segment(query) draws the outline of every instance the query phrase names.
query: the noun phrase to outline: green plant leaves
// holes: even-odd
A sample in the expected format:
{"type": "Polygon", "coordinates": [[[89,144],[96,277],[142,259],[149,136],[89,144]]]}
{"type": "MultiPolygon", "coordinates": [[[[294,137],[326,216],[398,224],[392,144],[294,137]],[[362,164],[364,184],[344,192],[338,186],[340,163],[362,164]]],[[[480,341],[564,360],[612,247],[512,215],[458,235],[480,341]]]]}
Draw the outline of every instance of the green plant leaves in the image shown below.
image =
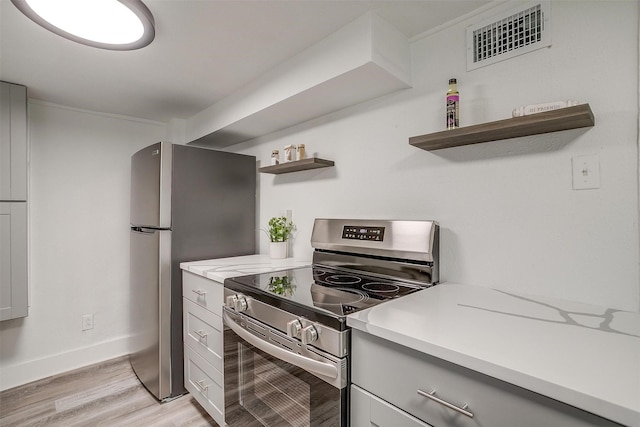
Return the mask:
{"type": "Polygon", "coordinates": [[[295,228],[295,226],[292,221],[287,221],[286,217],[282,216],[280,217],[273,217],[269,220],[268,225],[269,225],[268,232],[271,242],[282,242],[286,241],[291,233],[295,228]]]}

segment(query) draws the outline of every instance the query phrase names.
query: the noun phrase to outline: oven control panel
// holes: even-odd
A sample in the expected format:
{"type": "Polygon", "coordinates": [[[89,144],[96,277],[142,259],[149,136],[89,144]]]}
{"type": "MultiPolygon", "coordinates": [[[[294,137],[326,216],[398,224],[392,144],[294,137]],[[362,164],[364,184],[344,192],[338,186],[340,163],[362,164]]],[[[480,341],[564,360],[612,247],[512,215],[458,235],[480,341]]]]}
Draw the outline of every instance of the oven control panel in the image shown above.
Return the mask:
{"type": "Polygon", "coordinates": [[[347,225],[343,227],[342,236],[343,239],[361,240],[378,241],[383,241],[384,237],[385,227],[356,226],[351,226],[347,225]]]}

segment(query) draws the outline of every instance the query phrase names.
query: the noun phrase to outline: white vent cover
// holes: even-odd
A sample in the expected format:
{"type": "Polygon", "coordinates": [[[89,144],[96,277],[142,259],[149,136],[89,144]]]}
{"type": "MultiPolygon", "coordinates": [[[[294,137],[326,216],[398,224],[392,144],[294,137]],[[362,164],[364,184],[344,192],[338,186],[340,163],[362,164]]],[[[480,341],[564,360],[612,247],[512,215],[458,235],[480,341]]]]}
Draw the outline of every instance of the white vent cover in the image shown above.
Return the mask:
{"type": "Polygon", "coordinates": [[[468,27],[466,35],[467,41],[467,67],[468,71],[551,45],[551,8],[550,1],[543,0],[490,18],[480,23],[468,27]]]}

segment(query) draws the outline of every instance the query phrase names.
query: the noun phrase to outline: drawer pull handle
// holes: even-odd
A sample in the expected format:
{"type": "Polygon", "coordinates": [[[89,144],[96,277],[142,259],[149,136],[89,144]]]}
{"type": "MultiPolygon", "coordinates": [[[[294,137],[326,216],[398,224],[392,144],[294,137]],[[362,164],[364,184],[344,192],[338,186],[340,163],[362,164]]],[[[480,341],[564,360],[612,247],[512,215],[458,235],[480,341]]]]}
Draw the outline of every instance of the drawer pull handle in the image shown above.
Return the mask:
{"type": "Polygon", "coordinates": [[[208,334],[203,332],[203,330],[198,330],[193,332],[200,337],[202,339],[206,339],[206,338],[208,334]]]}
{"type": "Polygon", "coordinates": [[[433,390],[429,393],[419,389],[417,391],[418,395],[425,397],[449,408],[470,418],[474,418],[474,413],[467,411],[468,404],[464,404],[461,408],[455,405],[445,401],[435,396],[436,390],[433,390]]]}
{"type": "Polygon", "coordinates": [[[207,292],[200,289],[192,289],[192,292],[196,293],[197,295],[202,297],[205,296],[207,292]]]}
{"type": "Polygon", "coordinates": [[[202,390],[200,391],[206,392],[208,390],[208,386],[206,386],[203,384],[205,380],[201,380],[199,381],[195,381],[195,384],[202,390]]]}

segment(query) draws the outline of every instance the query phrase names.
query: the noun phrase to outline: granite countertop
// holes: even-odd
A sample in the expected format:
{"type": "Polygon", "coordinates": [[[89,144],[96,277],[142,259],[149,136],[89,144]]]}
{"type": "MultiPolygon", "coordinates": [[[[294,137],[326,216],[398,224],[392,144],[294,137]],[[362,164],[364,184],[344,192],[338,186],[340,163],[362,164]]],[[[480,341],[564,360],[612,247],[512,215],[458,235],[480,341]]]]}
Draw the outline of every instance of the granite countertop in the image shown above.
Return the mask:
{"type": "Polygon", "coordinates": [[[188,262],[184,262],[180,264],[181,269],[210,279],[222,284],[226,278],[252,274],[256,274],[293,268],[311,265],[311,260],[292,258],[276,259],[272,259],[267,255],[256,254],[258,255],[252,255],[188,262]]]}
{"type": "Polygon", "coordinates": [[[555,399],[630,427],[640,427],[640,313],[628,312],[579,303],[536,296],[531,296],[481,287],[444,283],[348,316],[347,324],[352,327],[555,399]]]}

